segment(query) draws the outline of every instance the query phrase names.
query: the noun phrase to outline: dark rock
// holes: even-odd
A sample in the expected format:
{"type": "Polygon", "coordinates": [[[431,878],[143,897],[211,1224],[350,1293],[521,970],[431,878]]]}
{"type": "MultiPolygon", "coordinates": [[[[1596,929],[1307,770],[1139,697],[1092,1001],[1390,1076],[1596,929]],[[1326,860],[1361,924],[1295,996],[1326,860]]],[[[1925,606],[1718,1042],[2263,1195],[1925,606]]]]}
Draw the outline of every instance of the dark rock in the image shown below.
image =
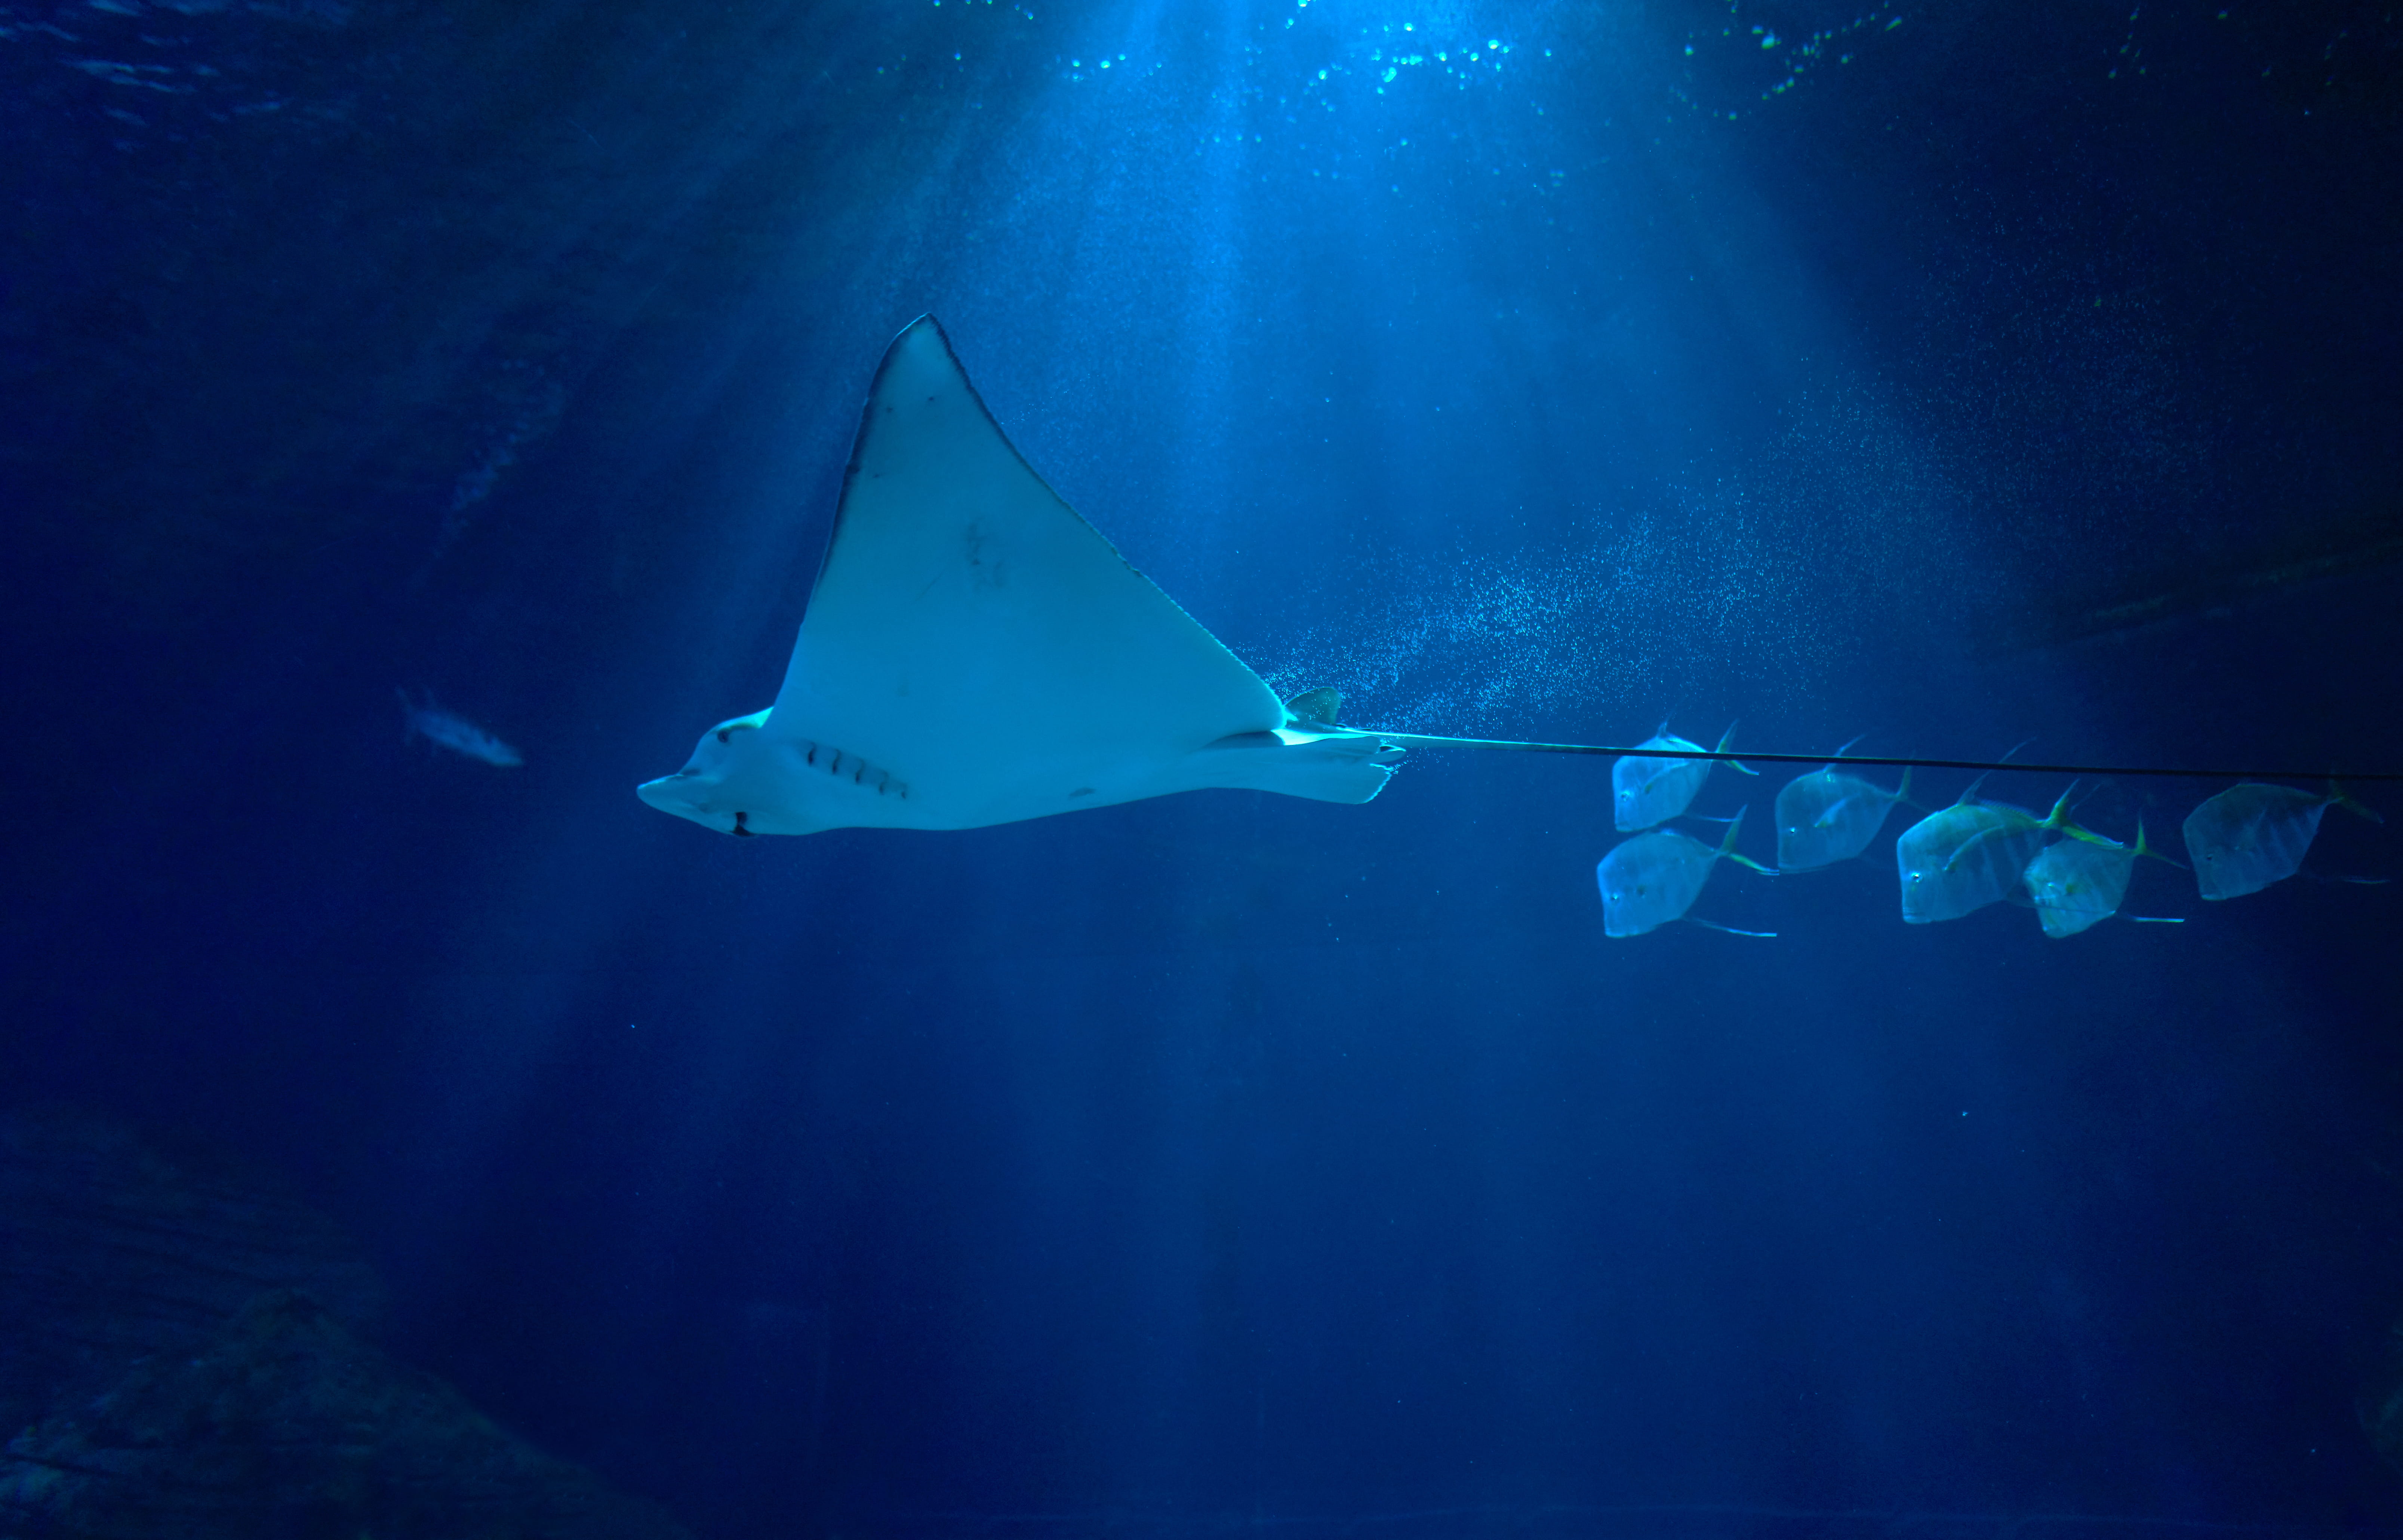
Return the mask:
{"type": "Polygon", "coordinates": [[[95,1540],[676,1540],[688,1533],[657,1507],[613,1493],[584,1470],[541,1454],[484,1419],[451,1388],[358,1339],[307,1296],[282,1290],[256,1298],[196,1356],[162,1356],[143,1365],[85,1414],[55,1418],[14,1440],[0,1462],[0,1533],[95,1540]]]}
{"type": "Polygon", "coordinates": [[[0,1438],[111,1388],[141,1358],[195,1351],[251,1299],[272,1289],[300,1288],[354,1329],[371,1326],[381,1306],[381,1285],[354,1246],[329,1222],[269,1178],[205,1152],[168,1152],[115,1122],[75,1111],[48,1109],[0,1115],[0,1438]]]}
{"type": "Polygon", "coordinates": [[[398,1362],[359,1335],[377,1318],[382,1287],[354,1247],[322,1216],[271,1181],[203,1153],[164,1150],[112,1122],[68,1111],[0,1116],[0,1437],[14,1432],[0,1453],[0,1540],[674,1540],[688,1533],[659,1507],[614,1493],[588,1472],[545,1455],[490,1422],[444,1382],[398,1362]]]}

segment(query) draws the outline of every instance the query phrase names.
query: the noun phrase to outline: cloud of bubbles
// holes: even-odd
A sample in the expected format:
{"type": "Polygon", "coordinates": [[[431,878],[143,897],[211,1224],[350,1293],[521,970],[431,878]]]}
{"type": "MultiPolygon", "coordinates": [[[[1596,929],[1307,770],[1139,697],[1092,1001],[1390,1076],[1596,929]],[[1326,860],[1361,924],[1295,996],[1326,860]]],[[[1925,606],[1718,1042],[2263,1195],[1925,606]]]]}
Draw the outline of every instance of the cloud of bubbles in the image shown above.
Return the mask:
{"type": "Polygon", "coordinates": [[[1584,540],[1511,550],[1461,548],[1438,558],[1385,561],[1359,573],[1341,615],[1252,649],[1281,693],[1331,684],[1347,694],[1346,719],[1397,728],[1498,735],[1644,730],[1681,701],[1709,715],[1850,692],[1864,672],[1960,646],[1967,616],[1991,602],[1995,566],[1981,560],[1970,504],[1924,442],[1901,428],[1870,391],[1850,386],[1795,402],[1785,435],[1707,481],[1668,486],[1639,501],[1588,511],[1584,540]]]}

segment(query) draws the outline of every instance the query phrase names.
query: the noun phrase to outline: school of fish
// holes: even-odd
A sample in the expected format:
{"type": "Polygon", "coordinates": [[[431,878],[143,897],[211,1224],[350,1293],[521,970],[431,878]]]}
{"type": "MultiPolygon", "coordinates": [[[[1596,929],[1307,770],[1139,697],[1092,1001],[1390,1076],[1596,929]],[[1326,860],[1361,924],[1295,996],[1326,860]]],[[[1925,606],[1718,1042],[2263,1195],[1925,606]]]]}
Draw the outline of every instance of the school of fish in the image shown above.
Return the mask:
{"type": "MultiPolygon", "coordinates": [[[[1909,803],[1910,771],[1891,790],[1831,765],[1788,781],[1775,798],[1777,865],[1766,867],[1733,850],[1743,814],[1738,813],[1715,846],[1660,825],[1685,815],[1718,759],[1627,756],[1613,763],[1614,824],[1630,835],[1596,865],[1607,936],[1627,938],[1681,920],[1734,934],[1765,936],[1775,933],[1737,929],[1689,914],[1717,862],[1727,858],[1772,877],[1811,871],[1860,856],[1881,831],[1896,803],[1909,803]]],[[[1982,775],[1952,805],[1933,811],[1903,832],[1895,844],[1902,918],[1910,924],[1958,919],[2000,900],[2032,907],[2046,936],[2063,939],[2118,914],[2140,857],[2182,866],[2147,841],[2141,820],[2132,844],[2112,839],[2069,820],[2072,786],[2044,813],[1979,797],[1982,775]]],[[[2336,804],[2376,823],[2383,820],[2333,785],[2324,794],[2247,781],[2207,798],[2183,822],[2184,841],[2201,897],[2217,901],[2254,893],[2298,872],[2327,807],[2336,804]]],[[[1665,723],[1641,748],[1704,754],[1699,744],[1671,734],[1665,723]]],[[[2177,923],[2176,918],[2122,915],[2137,923],[2177,923]]],[[[1733,728],[1712,752],[1726,754],[1733,728]]]]}

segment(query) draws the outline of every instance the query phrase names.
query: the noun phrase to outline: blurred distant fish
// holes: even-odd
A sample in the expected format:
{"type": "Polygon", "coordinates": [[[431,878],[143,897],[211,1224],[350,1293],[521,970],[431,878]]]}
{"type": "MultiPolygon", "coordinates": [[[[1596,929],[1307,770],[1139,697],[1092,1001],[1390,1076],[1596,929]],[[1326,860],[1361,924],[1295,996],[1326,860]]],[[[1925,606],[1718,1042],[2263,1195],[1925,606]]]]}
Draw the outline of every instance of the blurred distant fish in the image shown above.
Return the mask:
{"type": "Polygon", "coordinates": [[[493,766],[506,768],[522,766],[523,758],[514,748],[493,735],[437,703],[429,693],[422,704],[411,701],[406,689],[396,691],[404,711],[405,738],[422,737],[437,746],[493,766]]]}
{"type": "Polygon", "coordinates": [[[2378,816],[2332,787],[2325,796],[2281,785],[2247,782],[2214,796],[2197,808],[2185,822],[2183,831],[2202,899],[2222,900],[2257,892],[2297,872],[2329,804],[2340,804],[2376,823],[2378,816]]]}

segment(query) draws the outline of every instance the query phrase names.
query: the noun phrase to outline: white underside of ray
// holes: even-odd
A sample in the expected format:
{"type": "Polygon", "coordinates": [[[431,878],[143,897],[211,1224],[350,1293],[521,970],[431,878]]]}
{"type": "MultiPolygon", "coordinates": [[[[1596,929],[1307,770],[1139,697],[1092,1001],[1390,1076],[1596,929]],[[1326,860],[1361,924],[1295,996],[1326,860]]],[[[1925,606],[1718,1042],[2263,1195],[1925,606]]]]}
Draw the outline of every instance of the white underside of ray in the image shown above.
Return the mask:
{"type": "Polygon", "coordinates": [[[773,708],[713,728],[685,770],[639,788],[646,802],[726,832],[802,834],[843,825],[963,829],[1207,787],[1251,788],[1354,804],[1375,797],[1403,752],[1383,738],[1296,722],[1268,687],[1055,494],[1015,451],[975,392],[932,317],[917,321],[892,343],[870,392],[826,554],[773,708]]]}

